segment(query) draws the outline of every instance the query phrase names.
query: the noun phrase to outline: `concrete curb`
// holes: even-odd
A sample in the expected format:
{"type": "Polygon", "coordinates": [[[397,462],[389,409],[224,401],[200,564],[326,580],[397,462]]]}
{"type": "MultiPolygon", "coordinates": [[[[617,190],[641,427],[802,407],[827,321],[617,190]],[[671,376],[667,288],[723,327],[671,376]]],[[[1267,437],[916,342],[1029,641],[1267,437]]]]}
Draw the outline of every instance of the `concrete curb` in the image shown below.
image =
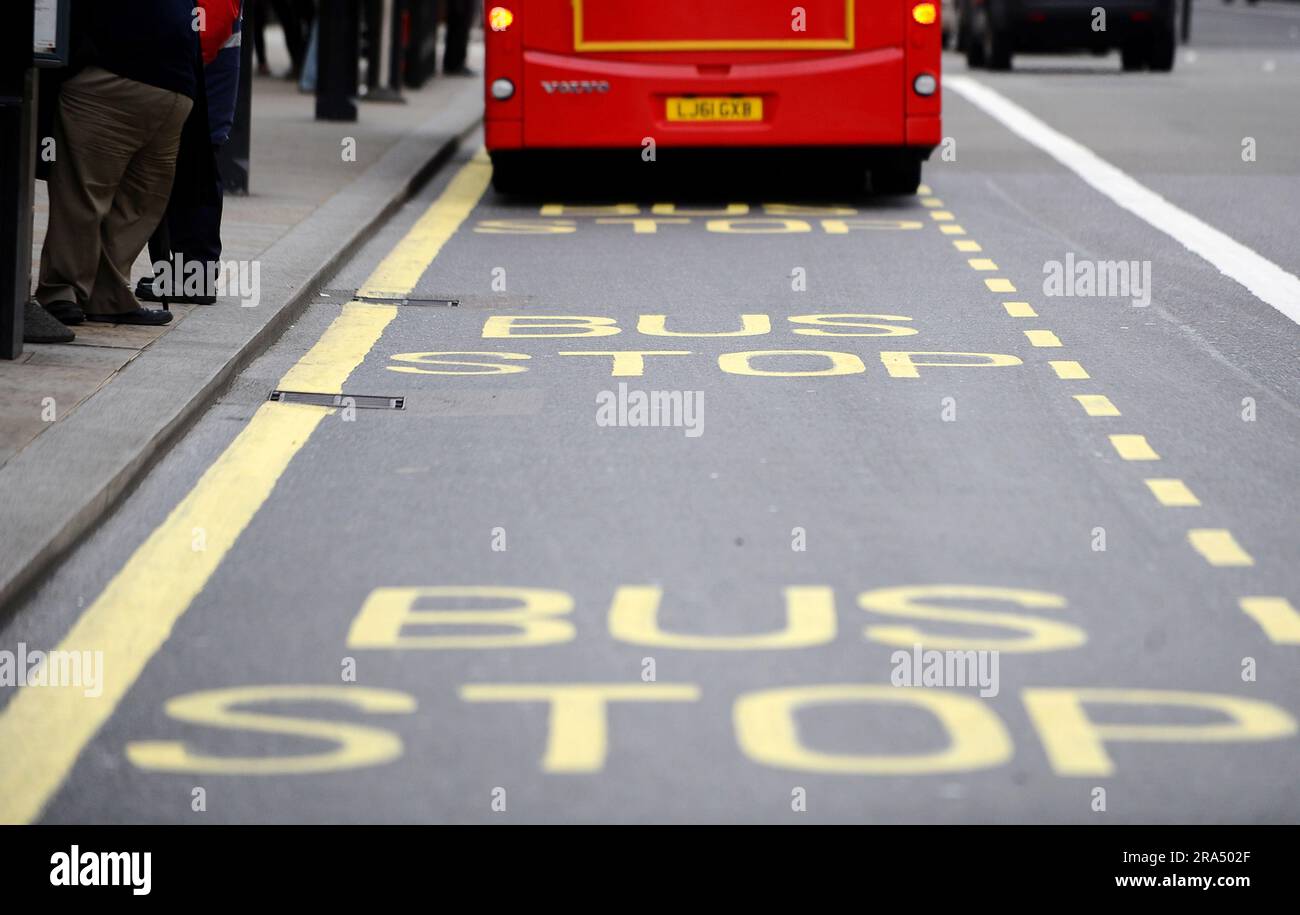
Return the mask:
{"type": "Polygon", "coordinates": [[[460,92],[438,115],[398,142],[382,158],[261,255],[262,307],[245,308],[229,303],[194,310],[183,323],[142,352],[107,385],[0,468],[0,617],[8,616],[28,590],[98,523],[217,397],[242,368],[274,342],[301,313],[320,285],[361,246],[373,229],[409,199],[455,151],[463,138],[477,126],[482,114],[481,89],[460,92]]]}

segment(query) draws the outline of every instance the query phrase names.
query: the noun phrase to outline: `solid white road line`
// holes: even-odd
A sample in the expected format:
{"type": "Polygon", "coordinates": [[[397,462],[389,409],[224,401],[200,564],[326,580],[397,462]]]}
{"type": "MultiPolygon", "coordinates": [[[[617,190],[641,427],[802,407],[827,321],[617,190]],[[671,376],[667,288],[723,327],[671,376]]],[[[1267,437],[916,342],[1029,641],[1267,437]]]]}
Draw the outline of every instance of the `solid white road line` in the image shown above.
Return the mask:
{"type": "Polygon", "coordinates": [[[1171,203],[1068,136],[1056,130],[991,88],[969,77],[954,75],[945,80],[945,85],[1000,122],[1014,133],[1043,150],[1117,204],[1173,238],[1294,322],[1300,325],[1300,279],[1227,235],[1171,203]]]}

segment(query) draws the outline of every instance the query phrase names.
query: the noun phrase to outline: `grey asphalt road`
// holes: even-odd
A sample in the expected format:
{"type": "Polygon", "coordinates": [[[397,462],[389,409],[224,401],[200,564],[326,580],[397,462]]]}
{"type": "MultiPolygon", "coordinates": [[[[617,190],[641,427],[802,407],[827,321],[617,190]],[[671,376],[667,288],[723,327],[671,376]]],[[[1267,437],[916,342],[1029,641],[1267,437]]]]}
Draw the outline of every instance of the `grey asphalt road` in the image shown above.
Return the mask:
{"type": "MultiPolygon", "coordinates": [[[[265,500],[253,465],[219,494],[232,513],[251,500],[256,513],[228,546],[173,511],[263,414],[266,397],[310,353],[356,292],[470,162],[469,148],[340,272],[298,324],[248,370],[126,501],[0,628],[0,647],[53,647],[108,593],[123,618],[170,601],[184,610],[122,694],[75,750],[38,816],[44,822],[1294,822],[1300,819],[1298,760],[1300,577],[1300,327],[1173,240],[1109,200],[959,95],[947,93],[944,124],[957,155],[927,165],[928,193],[906,201],[772,199],[762,183],[728,200],[643,199],[630,187],[616,206],[482,196],[344,384],[345,393],[404,396],[405,410],[331,411],[298,443],[265,500]],[[132,592],[117,577],[156,530],[179,530],[221,560],[188,603],[181,576],[164,567],[132,592]],[[1044,273],[1065,260],[1150,262],[1149,305],[1127,296],[1049,296],[1044,273]],[[915,645],[997,661],[996,696],[967,685],[895,686],[915,645]],[[666,428],[607,423],[601,404],[660,390],[697,409],[666,428]],[[605,351],[669,351],[633,368],[605,351]],[[654,203],[679,204],[649,231],[654,203]]],[[[1013,73],[976,77],[1181,207],[1296,274],[1300,43],[1284,31],[1300,17],[1286,4],[1226,9],[1199,4],[1195,53],[1169,76],[1120,74],[1117,59],[1018,57],[1013,73]],[[1257,160],[1242,161],[1242,138],[1257,139],[1257,160]]],[[[20,749],[56,767],[65,740],[20,749]]]]}

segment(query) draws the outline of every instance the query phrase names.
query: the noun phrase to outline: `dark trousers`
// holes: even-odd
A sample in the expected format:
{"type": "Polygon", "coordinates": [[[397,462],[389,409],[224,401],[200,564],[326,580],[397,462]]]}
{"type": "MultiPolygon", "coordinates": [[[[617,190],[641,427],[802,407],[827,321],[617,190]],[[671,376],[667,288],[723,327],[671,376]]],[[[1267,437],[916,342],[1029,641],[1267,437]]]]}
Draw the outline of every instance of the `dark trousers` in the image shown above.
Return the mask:
{"type": "Polygon", "coordinates": [[[44,305],[61,301],[74,302],[88,313],[108,314],[130,312],[140,307],[129,286],[133,263],[164,214],[175,175],[182,130],[193,104],[186,96],[124,78],[90,66],[63,84],[55,135],[58,154],[49,178],[49,223],[42,251],[37,301],[44,305]]]}
{"type": "Polygon", "coordinates": [[[315,15],[315,0],[268,0],[282,26],[291,60],[294,76],[300,75],[305,58],[310,28],[315,15]]]}
{"type": "Polygon", "coordinates": [[[255,59],[258,67],[266,67],[267,61],[264,32],[266,21],[266,0],[249,0],[244,39],[248,37],[247,32],[251,30],[254,43],[255,59]]]}
{"type": "MultiPolygon", "coordinates": [[[[219,176],[215,181],[216,189],[215,203],[179,202],[175,194],[169,201],[165,217],[148,241],[150,259],[157,275],[157,265],[161,261],[171,264],[173,269],[171,274],[178,283],[193,269],[190,264],[196,262],[202,263],[206,276],[216,277],[222,252],[221,230],[224,190],[219,176]],[[175,260],[181,258],[183,272],[178,276],[175,270],[175,260]]],[[[204,288],[203,295],[215,295],[215,289],[204,288]]],[[[173,295],[181,294],[178,290],[158,290],[173,295]]]]}
{"type": "Polygon", "coordinates": [[[469,36],[474,12],[475,0],[446,0],[447,15],[446,20],[446,40],[443,69],[448,73],[460,71],[465,68],[468,50],[469,36]]]}

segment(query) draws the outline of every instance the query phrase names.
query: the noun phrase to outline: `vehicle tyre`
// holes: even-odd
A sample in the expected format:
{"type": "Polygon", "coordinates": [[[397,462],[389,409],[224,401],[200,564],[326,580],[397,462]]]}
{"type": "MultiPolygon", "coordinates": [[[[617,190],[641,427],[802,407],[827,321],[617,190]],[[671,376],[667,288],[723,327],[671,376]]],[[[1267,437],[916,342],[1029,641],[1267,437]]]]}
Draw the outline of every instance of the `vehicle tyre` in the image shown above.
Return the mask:
{"type": "Polygon", "coordinates": [[[523,154],[516,152],[496,152],[491,155],[493,165],[492,186],[497,193],[505,195],[521,195],[526,193],[532,188],[531,171],[523,154]]]}
{"type": "Polygon", "coordinates": [[[988,68],[995,71],[1006,71],[1012,68],[1012,54],[1008,36],[1002,31],[990,28],[986,33],[984,54],[988,68]]]}
{"type": "Polygon", "coordinates": [[[1146,52],[1146,61],[1151,70],[1158,72],[1171,72],[1174,66],[1176,53],[1176,44],[1172,25],[1167,31],[1162,33],[1151,41],[1146,52]]]}
{"type": "Polygon", "coordinates": [[[1012,54],[1009,36],[1006,31],[996,27],[986,9],[979,16],[977,29],[971,37],[972,47],[978,47],[982,65],[992,70],[1003,71],[1011,69],[1011,60],[1012,54]]]}
{"type": "Polygon", "coordinates": [[[1147,48],[1139,45],[1127,45],[1121,48],[1121,60],[1122,70],[1126,72],[1135,72],[1145,68],[1147,61],[1147,48]]]}
{"type": "Polygon", "coordinates": [[[961,40],[966,56],[968,67],[977,69],[985,67],[987,62],[985,52],[984,32],[988,25],[986,17],[981,16],[971,21],[968,26],[964,20],[962,26],[965,35],[961,40]]]}
{"type": "Polygon", "coordinates": [[[921,181],[922,163],[920,159],[912,158],[904,158],[873,165],[870,174],[872,192],[877,195],[899,196],[916,194],[921,181]]]}

